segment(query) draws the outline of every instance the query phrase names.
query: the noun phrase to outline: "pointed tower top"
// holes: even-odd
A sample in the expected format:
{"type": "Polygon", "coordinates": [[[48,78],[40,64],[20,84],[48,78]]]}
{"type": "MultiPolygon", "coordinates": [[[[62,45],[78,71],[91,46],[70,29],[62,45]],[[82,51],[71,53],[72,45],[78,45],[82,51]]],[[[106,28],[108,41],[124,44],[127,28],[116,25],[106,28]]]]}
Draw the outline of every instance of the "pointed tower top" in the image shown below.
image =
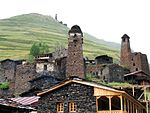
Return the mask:
{"type": "Polygon", "coordinates": [[[126,38],[130,39],[130,37],[126,34],[125,34],[120,38],[124,39],[126,38]]]}
{"type": "Polygon", "coordinates": [[[75,26],[72,26],[68,33],[81,33],[82,35],[82,32],[79,26],[77,25],[73,25],[75,26]]]}

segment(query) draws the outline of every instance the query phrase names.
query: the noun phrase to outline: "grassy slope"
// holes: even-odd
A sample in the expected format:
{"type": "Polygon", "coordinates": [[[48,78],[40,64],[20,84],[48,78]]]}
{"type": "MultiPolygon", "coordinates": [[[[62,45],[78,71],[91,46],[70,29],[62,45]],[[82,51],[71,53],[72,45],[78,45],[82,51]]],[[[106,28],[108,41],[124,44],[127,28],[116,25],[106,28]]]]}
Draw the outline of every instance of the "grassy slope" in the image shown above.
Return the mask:
{"type": "MultiPolygon", "coordinates": [[[[13,17],[6,19],[0,20],[0,60],[8,58],[13,59],[22,59],[26,58],[28,53],[31,46],[34,42],[46,42],[49,46],[51,51],[53,51],[57,44],[58,45],[63,45],[67,48],[67,35],[69,28],[61,24],[56,21],[51,17],[38,14],[32,14],[26,14],[13,17]]],[[[119,57],[118,45],[113,43],[108,43],[102,40],[97,39],[94,37],[86,33],[84,33],[84,55],[89,57],[90,59],[95,57],[96,56],[106,54],[115,58],[116,59],[120,58],[119,57]],[[113,46],[115,45],[116,47],[113,46]],[[118,49],[113,49],[116,48],[118,49]]]]}

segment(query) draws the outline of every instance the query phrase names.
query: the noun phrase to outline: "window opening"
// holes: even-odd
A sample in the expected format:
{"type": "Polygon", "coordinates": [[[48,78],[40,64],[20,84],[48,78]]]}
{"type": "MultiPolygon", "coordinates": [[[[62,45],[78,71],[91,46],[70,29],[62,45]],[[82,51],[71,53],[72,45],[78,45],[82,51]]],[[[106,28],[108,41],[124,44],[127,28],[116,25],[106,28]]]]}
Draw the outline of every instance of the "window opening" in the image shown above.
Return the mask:
{"type": "Polygon", "coordinates": [[[57,103],[57,112],[64,112],[64,103],[57,103]]]}
{"type": "Polygon", "coordinates": [[[44,68],[44,70],[47,70],[47,65],[45,63],[44,68]]]}
{"type": "Polygon", "coordinates": [[[75,103],[74,102],[70,102],[69,105],[69,112],[76,112],[77,108],[75,103]]]}
{"type": "Polygon", "coordinates": [[[99,98],[98,101],[98,111],[107,110],[109,110],[109,99],[107,97],[103,96],[99,98]]]}

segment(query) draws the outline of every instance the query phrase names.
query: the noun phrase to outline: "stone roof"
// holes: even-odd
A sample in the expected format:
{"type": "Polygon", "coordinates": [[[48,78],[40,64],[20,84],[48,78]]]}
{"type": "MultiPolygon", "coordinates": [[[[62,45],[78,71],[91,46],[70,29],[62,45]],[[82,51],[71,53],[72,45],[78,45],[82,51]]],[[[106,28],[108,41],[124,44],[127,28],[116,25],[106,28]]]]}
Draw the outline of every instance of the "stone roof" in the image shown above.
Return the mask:
{"type": "Polygon", "coordinates": [[[59,84],[56,85],[49,89],[37,94],[39,96],[40,96],[47,93],[52,91],[65,85],[72,83],[77,83],[90,86],[100,88],[107,90],[121,93],[126,93],[124,91],[115,89],[115,88],[110,87],[100,84],[99,84],[92,82],[84,81],[81,79],[75,79],[71,80],[68,80],[64,81],[59,84]]]}

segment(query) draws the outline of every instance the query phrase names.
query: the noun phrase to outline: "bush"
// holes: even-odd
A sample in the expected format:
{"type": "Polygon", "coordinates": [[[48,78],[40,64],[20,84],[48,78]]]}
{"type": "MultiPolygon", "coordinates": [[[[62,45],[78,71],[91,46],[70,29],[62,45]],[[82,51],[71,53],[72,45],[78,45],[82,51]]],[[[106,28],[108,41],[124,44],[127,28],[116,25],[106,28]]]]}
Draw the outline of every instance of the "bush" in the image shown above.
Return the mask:
{"type": "Polygon", "coordinates": [[[2,82],[4,83],[0,83],[0,89],[4,89],[2,90],[6,89],[9,89],[9,83],[7,82],[2,82]]]}

